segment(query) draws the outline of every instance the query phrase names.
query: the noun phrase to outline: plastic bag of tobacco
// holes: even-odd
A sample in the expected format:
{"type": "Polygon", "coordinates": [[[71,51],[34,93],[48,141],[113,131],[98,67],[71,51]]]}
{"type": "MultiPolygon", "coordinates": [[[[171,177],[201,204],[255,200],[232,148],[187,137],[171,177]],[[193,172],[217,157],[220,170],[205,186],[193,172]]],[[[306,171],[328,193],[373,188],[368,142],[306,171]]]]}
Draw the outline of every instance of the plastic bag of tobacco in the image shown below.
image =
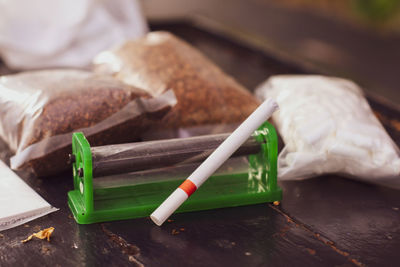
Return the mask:
{"type": "Polygon", "coordinates": [[[96,75],[89,72],[77,70],[49,70],[28,72],[0,77],[0,135],[8,144],[10,149],[16,154],[9,160],[13,169],[29,169],[38,176],[47,176],[68,169],[67,159],[71,149],[72,132],[82,131],[92,145],[101,145],[137,141],[140,135],[149,128],[153,121],[158,120],[166,114],[177,101],[172,90],[155,97],[136,87],[127,85],[110,77],[96,75]]]}
{"type": "Polygon", "coordinates": [[[150,94],[156,96],[170,89],[174,91],[178,101],[176,106],[160,121],[152,129],[157,131],[161,130],[194,127],[205,125],[224,125],[240,123],[254,111],[260,103],[251,93],[224,72],[195,48],[184,41],[167,32],[153,32],[140,39],[129,41],[111,50],[100,53],[94,60],[94,72],[111,74],[116,78],[126,83],[143,89],[150,94]]]}

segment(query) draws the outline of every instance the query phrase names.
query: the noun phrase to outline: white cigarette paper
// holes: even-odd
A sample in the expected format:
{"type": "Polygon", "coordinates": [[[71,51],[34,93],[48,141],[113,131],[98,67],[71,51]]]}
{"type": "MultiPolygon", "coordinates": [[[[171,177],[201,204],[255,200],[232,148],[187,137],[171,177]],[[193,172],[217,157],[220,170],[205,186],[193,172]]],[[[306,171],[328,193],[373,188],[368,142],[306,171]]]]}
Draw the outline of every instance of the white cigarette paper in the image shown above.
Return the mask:
{"type": "Polygon", "coordinates": [[[216,149],[169,197],[150,215],[150,217],[156,225],[161,226],[167,218],[175,212],[187,198],[209,178],[234,152],[242,145],[261,124],[268,120],[274,111],[278,109],[278,104],[272,99],[267,99],[216,149]]]}

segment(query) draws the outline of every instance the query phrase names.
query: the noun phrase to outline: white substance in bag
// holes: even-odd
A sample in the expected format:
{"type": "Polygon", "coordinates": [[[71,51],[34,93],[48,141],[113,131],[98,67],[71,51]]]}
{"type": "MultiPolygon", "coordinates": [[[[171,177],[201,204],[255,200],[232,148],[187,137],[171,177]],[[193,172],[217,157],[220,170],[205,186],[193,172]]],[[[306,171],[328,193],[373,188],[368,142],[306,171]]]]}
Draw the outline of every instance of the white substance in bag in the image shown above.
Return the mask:
{"type": "Polygon", "coordinates": [[[270,97],[276,99],[280,107],[279,111],[275,112],[272,118],[286,145],[278,157],[279,180],[299,180],[326,173],[339,173],[369,182],[382,184],[400,188],[400,165],[399,150],[384,129],[372,111],[363,95],[362,91],[355,83],[344,79],[311,75],[285,76],[273,76],[257,88],[256,95],[262,100],[270,97]]]}

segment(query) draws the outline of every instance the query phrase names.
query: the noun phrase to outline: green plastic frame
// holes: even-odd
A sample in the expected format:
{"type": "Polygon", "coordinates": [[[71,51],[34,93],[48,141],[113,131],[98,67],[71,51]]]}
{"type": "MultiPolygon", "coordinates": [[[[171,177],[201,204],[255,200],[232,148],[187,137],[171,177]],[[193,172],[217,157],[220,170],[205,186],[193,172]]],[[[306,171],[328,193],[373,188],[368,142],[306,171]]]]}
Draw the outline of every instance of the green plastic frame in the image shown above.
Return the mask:
{"type": "MultiPolygon", "coordinates": [[[[75,158],[73,165],[73,172],[74,190],[68,192],[68,204],[78,224],[87,224],[99,222],[145,217],[149,216],[165,199],[168,195],[178,187],[186,177],[175,180],[153,182],[131,186],[112,188],[93,189],[92,164],[92,157],[89,143],[82,133],[74,133],[72,140],[72,152],[75,158]],[[77,170],[81,168],[83,172],[77,170]]],[[[282,191],[277,184],[277,135],[273,126],[266,121],[252,136],[261,144],[261,152],[249,156],[249,171],[245,173],[226,175],[213,175],[175,212],[183,212],[248,205],[276,201],[280,201],[282,197],[282,191]]]]}

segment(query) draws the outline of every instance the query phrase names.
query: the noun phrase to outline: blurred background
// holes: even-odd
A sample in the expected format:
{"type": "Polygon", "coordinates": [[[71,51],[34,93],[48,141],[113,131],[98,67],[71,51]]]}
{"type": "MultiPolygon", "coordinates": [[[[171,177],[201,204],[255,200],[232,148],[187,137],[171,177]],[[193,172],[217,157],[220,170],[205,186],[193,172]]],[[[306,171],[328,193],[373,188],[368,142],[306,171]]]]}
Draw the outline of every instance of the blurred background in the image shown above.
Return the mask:
{"type": "MultiPolygon", "coordinates": [[[[0,73],[5,74],[21,69],[42,68],[57,66],[81,66],[90,61],[92,57],[100,51],[127,38],[135,38],[143,35],[149,29],[142,21],[147,21],[152,29],[166,29],[162,25],[174,22],[189,23],[207,32],[215,34],[261,52],[289,65],[302,67],[308,73],[317,73],[348,78],[358,82],[371,96],[395,107],[400,105],[400,0],[283,0],[279,1],[267,0],[168,0],[120,0],[112,1],[90,0],[76,2],[39,0],[0,1],[0,54],[4,63],[0,65],[0,73]],[[79,52],[74,54],[67,52],[65,44],[79,52]],[[51,58],[57,53],[64,53],[62,60],[51,58]],[[32,53],[41,54],[42,58],[32,57],[32,53]],[[82,26],[79,32],[75,31],[76,25],[82,26]],[[55,44],[53,39],[62,41],[55,44]],[[68,39],[69,34],[75,38],[68,39]],[[47,49],[46,45],[55,49],[47,49]]],[[[225,62],[222,68],[231,75],[229,61],[225,58],[215,63],[225,62]]],[[[207,44],[203,41],[201,50],[209,57],[213,56],[207,49],[207,44]]],[[[254,80],[243,84],[248,87],[252,87],[262,81],[254,80]]],[[[255,69],[245,69],[246,72],[261,71],[255,69]]],[[[216,56],[222,56],[222,51],[216,52],[216,56]]],[[[252,79],[250,73],[246,79],[252,79]]]]}
{"type": "Polygon", "coordinates": [[[314,70],[321,73],[349,78],[359,83],[372,95],[396,106],[400,105],[400,0],[283,0],[279,1],[267,0],[221,0],[217,1],[207,0],[200,1],[192,0],[174,0],[170,1],[154,0],[142,1],[144,13],[150,22],[183,19],[191,20],[202,27],[237,40],[249,46],[255,47],[269,54],[273,54],[283,60],[296,64],[307,66],[308,70],[314,70]]]}

